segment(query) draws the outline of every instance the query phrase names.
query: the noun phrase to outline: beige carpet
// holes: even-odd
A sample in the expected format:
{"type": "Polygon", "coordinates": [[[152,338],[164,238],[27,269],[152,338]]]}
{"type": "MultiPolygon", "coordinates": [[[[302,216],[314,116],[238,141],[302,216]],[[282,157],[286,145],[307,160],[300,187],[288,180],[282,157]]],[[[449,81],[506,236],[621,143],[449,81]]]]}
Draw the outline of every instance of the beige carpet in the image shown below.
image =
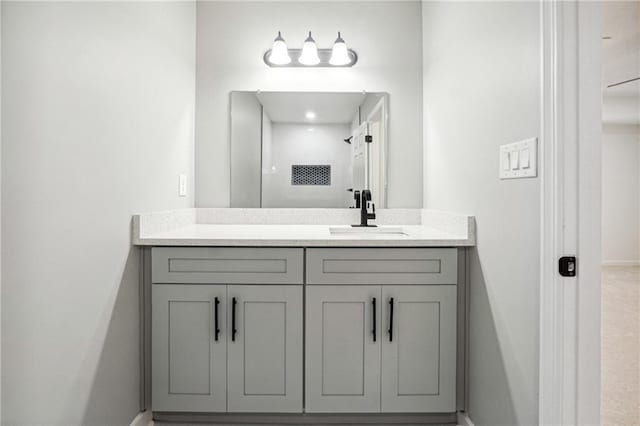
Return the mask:
{"type": "Polygon", "coordinates": [[[605,266],[603,270],[602,291],[602,425],[640,425],[640,267],[605,266]]]}

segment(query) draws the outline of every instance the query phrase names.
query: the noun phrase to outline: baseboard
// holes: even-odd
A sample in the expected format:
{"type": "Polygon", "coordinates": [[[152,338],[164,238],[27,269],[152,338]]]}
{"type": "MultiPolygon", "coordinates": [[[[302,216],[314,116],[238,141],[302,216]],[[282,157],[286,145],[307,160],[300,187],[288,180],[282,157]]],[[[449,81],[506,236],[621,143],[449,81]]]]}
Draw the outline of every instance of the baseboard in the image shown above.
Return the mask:
{"type": "Polygon", "coordinates": [[[138,413],[138,414],[132,421],[129,426],[148,426],[153,424],[152,411],[148,410],[138,413]]]}
{"type": "MultiPolygon", "coordinates": [[[[134,418],[130,424],[130,426],[148,426],[153,424],[153,414],[150,410],[146,410],[148,411],[141,412],[134,418]]],[[[463,412],[457,412],[457,426],[475,426],[469,417],[463,412]]],[[[438,421],[447,420],[446,416],[439,416],[437,415],[428,420],[434,420],[438,421]]],[[[183,420],[179,415],[171,420],[183,420]]],[[[190,420],[198,420],[202,421],[204,419],[195,419],[191,416],[190,420]]],[[[328,417],[324,417],[324,421],[328,420],[328,417]]],[[[386,419],[383,422],[391,420],[390,419],[386,419]]],[[[171,415],[166,416],[171,419],[171,415]]],[[[158,416],[162,418],[164,416],[158,416]]],[[[344,418],[340,420],[344,421],[344,418]]],[[[416,420],[415,418],[410,420],[416,420]]],[[[425,420],[423,417],[421,420],[425,420]]]]}
{"type": "Polygon", "coordinates": [[[465,412],[458,412],[457,416],[458,420],[457,422],[458,426],[474,426],[474,424],[465,412]]]}
{"type": "Polygon", "coordinates": [[[300,413],[281,414],[275,413],[185,413],[153,412],[153,421],[173,423],[205,423],[211,425],[261,425],[280,426],[289,425],[293,426],[310,425],[322,426],[333,425],[376,425],[380,426],[401,425],[414,425],[418,424],[425,425],[457,425],[457,413],[412,414],[402,413],[395,414],[391,413],[344,413],[340,414],[300,413]]]}
{"type": "Polygon", "coordinates": [[[640,266],[640,260],[604,260],[606,261],[602,261],[602,266],[640,266]]]}

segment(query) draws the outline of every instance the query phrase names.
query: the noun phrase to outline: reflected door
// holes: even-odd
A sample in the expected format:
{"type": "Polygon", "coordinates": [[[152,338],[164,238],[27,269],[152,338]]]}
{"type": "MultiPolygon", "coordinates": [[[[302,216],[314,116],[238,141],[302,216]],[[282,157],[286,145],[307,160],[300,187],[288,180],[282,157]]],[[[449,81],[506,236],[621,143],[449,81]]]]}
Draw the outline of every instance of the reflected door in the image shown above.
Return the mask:
{"type": "Polygon", "coordinates": [[[368,176],[367,157],[368,159],[367,144],[364,139],[368,134],[368,123],[364,122],[355,130],[352,136],[352,173],[353,171],[352,181],[354,190],[368,189],[368,176]]]}

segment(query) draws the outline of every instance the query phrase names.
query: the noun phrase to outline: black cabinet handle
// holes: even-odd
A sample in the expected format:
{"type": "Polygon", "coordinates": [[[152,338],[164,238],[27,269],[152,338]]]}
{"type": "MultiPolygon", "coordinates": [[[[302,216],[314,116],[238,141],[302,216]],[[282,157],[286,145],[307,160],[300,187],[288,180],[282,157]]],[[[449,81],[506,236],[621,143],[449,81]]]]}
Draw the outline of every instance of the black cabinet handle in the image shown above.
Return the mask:
{"type": "Polygon", "coordinates": [[[373,342],[376,342],[376,336],[377,332],[376,327],[376,300],[375,296],[372,300],[373,321],[373,331],[372,329],[373,337],[373,342]]]}
{"type": "Polygon", "coordinates": [[[237,301],[235,297],[233,297],[232,300],[232,341],[235,341],[235,336],[237,331],[236,328],[236,309],[237,301]]]}
{"type": "Polygon", "coordinates": [[[218,307],[220,303],[219,298],[215,296],[214,303],[214,327],[215,341],[219,341],[219,331],[220,333],[218,318],[218,307]]]}
{"type": "Polygon", "coordinates": [[[393,311],[394,299],[392,296],[389,300],[389,327],[388,331],[389,335],[389,341],[392,342],[393,340],[393,311]]]}

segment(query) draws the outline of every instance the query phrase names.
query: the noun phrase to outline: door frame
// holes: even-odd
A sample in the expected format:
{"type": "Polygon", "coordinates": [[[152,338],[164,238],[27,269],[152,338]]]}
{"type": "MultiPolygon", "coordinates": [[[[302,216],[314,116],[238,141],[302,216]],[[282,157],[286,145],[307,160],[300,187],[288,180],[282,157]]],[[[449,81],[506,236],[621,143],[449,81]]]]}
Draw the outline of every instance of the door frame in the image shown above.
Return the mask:
{"type": "Polygon", "coordinates": [[[600,423],[600,333],[601,195],[601,133],[602,5],[598,2],[548,0],[541,2],[542,97],[540,159],[541,171],[540,339],[539,368],[539,423],[543,425],[584,425],[600,423]],[[578,272],[576,277],[561,277],[558,272],[558,257],[575,254],[578,258],[578,272]]]}

